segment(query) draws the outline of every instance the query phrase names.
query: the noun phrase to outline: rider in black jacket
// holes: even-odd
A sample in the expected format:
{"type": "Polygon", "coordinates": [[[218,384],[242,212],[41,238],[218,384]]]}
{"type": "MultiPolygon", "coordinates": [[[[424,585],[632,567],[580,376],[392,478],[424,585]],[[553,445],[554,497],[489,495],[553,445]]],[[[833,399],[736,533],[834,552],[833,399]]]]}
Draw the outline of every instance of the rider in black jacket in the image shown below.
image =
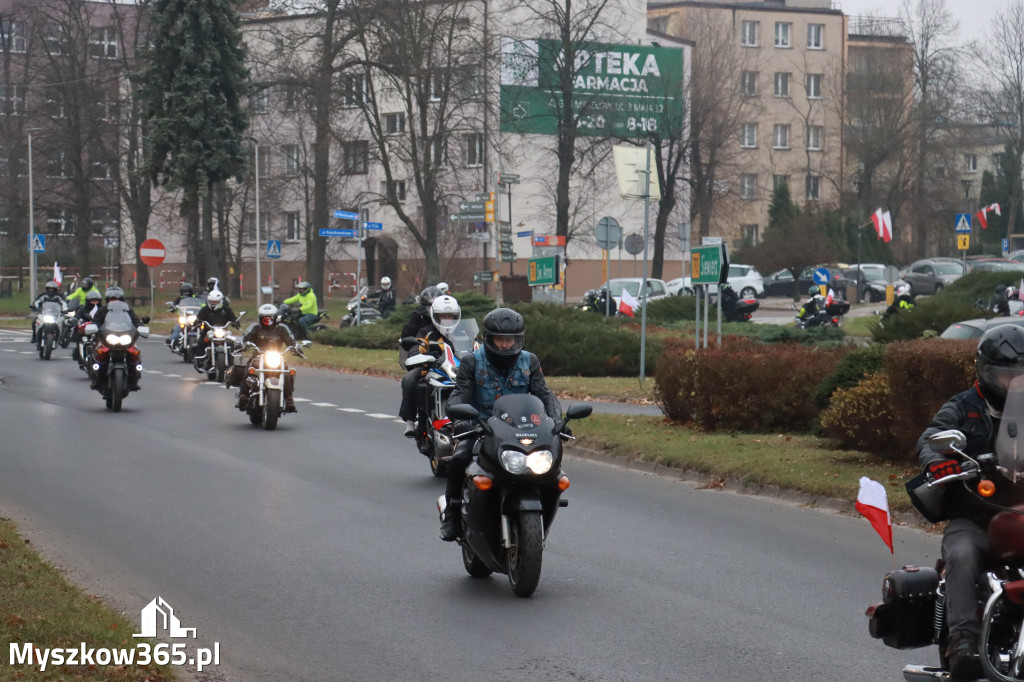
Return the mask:
{"type": "MultiPolygon", "coordinates": [[[[109,311],[109,305],[115,301],[124,303],[124,291],[118,287],[109,287],[106,292],[106,306],[100,308],[93,314],[92,321],[98,328],[102,327],[109,311]]],[[[141,363],[141,354],[137,346],[133,346],[130,350],[132,361],[128,363],[128,370],[127,377],[129,390],[134,391],[139,390],[139,374],[138,367],[141,363]]],[[[105,381],[107,369],[107,364],[97,362],[101,367],[94,373],[91,388],[95,389],[105,381]]],[[[129,307],[127,312],[133,325],[138,327],[143,325],[143,320],[129,307]]],[[[103,340],[99,338],[99,346],[103,347],[103,340]]],[[[97,357],[102,355],[98,352],[97,357]]]]}
{"type": "Polygon", "coordinates": [[[197,313],[194,325],[198,331],[196,345],[193,349],[194,353],[199,354],[199,347],[202,342],[204,325],[209,326],[223,326],[237,321],[237,317],[226,300],[222,292],[215,290],[208,293],[206,297],[206,303],[197,313]]]}
{"type": "Polygon", "coordinates": [[[389,317],[396,307],[396,293],[392,285],[391,277],[385,276],[380,279],[381,291],[377,304],[379,310],[383,319],[389,317]]]}
{"type": "MultiPolygon", "coordinates": [[[[941,407],[916,443],[920,464],[937,479],[960,471],[959,461],[932,450],[927,441],[931,435],[946,429],[959,429],[967,438],[965,452],[971,456],[993,452],[1008,385],[1013,378],[1024,374],[1024,329],[1015,325],[1001,325],[987,331],[979,342],[976,358],[977,379],[973,387],[954,396],[941,407]]],[[[946,592],[945,597],[949,635],[946,655],[949,659],[953,679],[976,679],[982,675],[977,645],[981,628],[978,611],[977,577],[982,573],[988,548],[987,527],[995,511],[968,492],[963,485],[955,483],[943,492],[942,515],[949,520],[942,539],[942,556],[945,563],[946,592]]]]}
{"type": "MultiPolygon", "coordinates": [[[[420,340],[419,352],[437,357],[441,350],[440,342],[451,346],[450,336],[461,320],[461,309],[454,297],[448,296],[438,296],[430,306],[431,324],[420,329],[414,336],[420,340]]],[[[420,366],[409,371],[401,381],[402,400],[398,416],[406,422],[405,436],[411,438],[416,435],[417,417],[424,412],[425,408],[421,401],[417,401],[417,388],[425,371],[420,366]]]]}
{"type": "MultiPolygon", "coordinates": [[[[50,281],[45,284],[44,292],[38,295],[36,299],[28,306],[33,310],[38,310],[43,302],[56,302],[60,303],[63,311],[67,311],[67,302],[64,296],[60,293],[58,284],[54,281],[50,281]]],[[[38,319],[33,319],[31,343],[33,344],[37,343],[36,334],[38,323],[38,319]]]]}
{"type": "MultiPolygon", "coordinates": [[[[283,352],[286,348],[296,346],[296,340],[286,325],[280,323],[278,319],[278,308],[271,304],[262,304],[257,312],[257,322],[250,326],[243,337],[243,343],[253,343],[263,351],[272,350],[283,352]]],[[[294,376],[285,373],[284,383],[285,412],[290,413],[297,412],[294,402],[293,394],[294,388],[294,376]]],[[[248,381],[242,380],[238,400],[238,409],[245,411],[251,388],[248,381]]],[[[303,356],[300,348],[296,347],[294,352],[301,357],[303,356]]],[[[255,357],[250,360],[250,367],[255,365],[255,357]]]]}

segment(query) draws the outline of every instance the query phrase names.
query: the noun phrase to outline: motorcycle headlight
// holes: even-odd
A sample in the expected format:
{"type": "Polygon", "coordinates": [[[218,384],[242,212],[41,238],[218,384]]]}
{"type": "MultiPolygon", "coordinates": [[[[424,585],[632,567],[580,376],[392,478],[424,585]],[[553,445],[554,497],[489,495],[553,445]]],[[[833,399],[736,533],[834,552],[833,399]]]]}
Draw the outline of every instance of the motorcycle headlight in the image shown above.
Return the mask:
{"type": "Polygon", "coordinates": [[[213,331],[214,336],[219,339],[220,338],[224,338],[225,334],[225,330],[221,329],[218,328],[213,331]]]}
{"type": "Polygon", "coordinates": [[[527,456],[522,452],[511,450],[503,450],[500,454],[500,462],[503,468],[510,473],[515,474],[521,474],[526,470],[527,462],[527,456]]]}
{"type": "Polygon", "coordinates": [[[195,323],[197,318],[195,314],[189,314],[187,317],[187,323],[191,325],[195,323]]]}
{"type": "Polygon", "coordinates": [[[42,318],[43,323],[50,324],[52,324],[56,322],[56,318],[54,316],[50,315],[44,315],[42,318]]]}
{"type": "Polygon", "coordinates": [[[265,355],[264,361],[266,366],[270,368],[280,368],[282,361],[282,353],[275,351],[268,351],[265,355]]]}
{"type": "Polygon", "coordinates": [[[178,318],[179,325],[183,326],[187,324],[188,320],[186,316],[182,315],[178,318]]]}
{"type": "Polygon", "coordinates": [[[122,345],[126,346],[131,344],[132,339],[130,335],[126,334],[122,335],[114,334],[107,334],[105,338],[106,343],[111,346],[115,346],[122,345]]]}
{"type": "Polygon", "coordinates": [[[536,474],[543,474],[548,472],[551,468],[554,462],[554,458],[553,453],[549,450],[537,450],[526,456],[526,467],[536,474]]]}

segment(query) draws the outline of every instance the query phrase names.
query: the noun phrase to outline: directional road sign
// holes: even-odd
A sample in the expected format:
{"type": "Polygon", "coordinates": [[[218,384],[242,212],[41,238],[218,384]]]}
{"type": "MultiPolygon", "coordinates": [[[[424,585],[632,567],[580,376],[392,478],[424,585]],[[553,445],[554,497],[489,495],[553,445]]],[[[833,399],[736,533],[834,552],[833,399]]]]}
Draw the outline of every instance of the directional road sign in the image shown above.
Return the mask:
{"type": "Polygon", "coordinates": [[[487,201],[482,200],[482,201],[465,202],[461,202],[459,206],[460,211],[483,211],[486,207],[487,201]]]}
{"type": "Polygon", "coordinates": [[[494,200],[494,192],[490,192],[488,193],[476,193],[475,197],[477,201],[483,201],[494,200]]]}
{"type": "Polygon", "coordinates": [[[533,237],[533,246],[547,246],[554,247],[567,245],[565,236],[547,235],[539,235],[533,237]]]}
{"type": "Polygon", "coordinates": [[[483,212],[472,212],[470,213],[456,213],[450,214],[449,219],[453,222],[471,222],[484,221],[486,216],[483,212]]]}
{"type": "Polygon", "coordinates": [[[45,253],[45,235],[37,233],[32,235],[32,239],[30,243],[30,250],[34,253],[45,253]]]}
{"type": "Polygon", "coordinates": [[[558,258],[554,256],[539,258],[531,258],[528,262],[528,286],[544,286],[557,284],[558,280],[558,258]]]}
{"type": "Polygon", "coordinates": [[[830,273],[828,269],[823,267],[821,268],[817,268],[813,273],[812,278],[814,282],[819,285],[827,285],[830,281],[830,273]]]}
{"type": "Polygon", "coordinates": [[[356,230],[352,229],[335,229],[319,228],[319,236],[324,237],[350,237],[348,238],[356,237],[356,230]]]}
{"type": "Polygon", "coordinates": [[[340,210],[333,210],[333,217],[338,219],[359,220],[359,214],[355,212],[351,212],[340,210]]]}
{"type": "Polygon", "coordinates": [[[721,245],[707,245],[709,246],[692,247],[691,252],[691,280],[693,284],[719,284],[722,266],[722,260],[721,245]]]}
{"type": "Polygon", "coordinates": [[[165,260],[166,252],[164,245],[158,239],[147,239],[142,242],[139,249],[140,258],[145,265],[152,267],[158,266],[165,260]]]}
{"type": "Polygon", "coordinates": [[[474,284],[477,284],[485,282],[497,281],[499,278],[499,273],[496,271],[480,271],[473,274],[473,278],[474,284]]]}
{"type": "Polygon", "coordinates": [[[268,240],[267,245],[267,254],[266,254],[268,258],[281,258],[281,240],[268,240]]]}
{"type": "Polygon", "coordinates": [[[502,173],[498,173],[498,184],[518,184],[520,181],[520,177],[518,174],[502,173]]]}
{"type": "Polygon", "coordinates": [[[381,231],[383,227],[382,223],[378,222],[364,222],[363,225],[364,229],[369,230],[381,231]]]}
{"type": "Polygon", "coordinates": [[[955,233],[970,233],[972,226],[972,217],[970,213],[957,213],[955,219],[955,233]]]}

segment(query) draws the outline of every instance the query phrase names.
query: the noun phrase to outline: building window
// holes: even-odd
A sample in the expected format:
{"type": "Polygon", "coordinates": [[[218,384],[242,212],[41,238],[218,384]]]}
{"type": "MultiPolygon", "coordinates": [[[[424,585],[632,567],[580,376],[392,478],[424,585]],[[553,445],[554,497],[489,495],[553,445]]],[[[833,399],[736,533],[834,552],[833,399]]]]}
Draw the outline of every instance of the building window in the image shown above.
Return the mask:
{"type": "Polygon", "coordinates": [[[477,98],[481,96],[484,91],[485,76],[482,65],[477,64],[462,67],[460,75],[462,79],[461,88],[462,92],[466,97],[473,98],[477,98]]]}
{"type": "Polygon", "coordinates": [[[788,188],[790,184],[790,175],[773,175],[773,187],[777,189],[783,186],[788,188]]]}
{"type": "Polygon", "coordinates": [[[756,184],[757,176],[754,174],[742,174],[740,178],[740,195],[742,199],[754,199],[756,194],[756,184]]]}
{"type": "Polygon", "coordinates": [[[791,32],[792,24],[788,22],[775,22],[775,48],[791,48],[791,32]]]}
{"type": "Polygon", "coordinates": [[[300,240],[301,236],[300,216],[299,212],[287,212],[284,214],[285,220],[285,240],[291,242],[295,242],[300,240]]]}
{"type": "Polygon", "coordinates": [[[743,20],[741,26],[741,45],[748,47],[757,47],[758,45],[759,22],[755,21],[749,21],[743,20]]]}
{"type": "Polygon", "coordinates": [[[822,143],[823,127],[818,125],[810,125],[807,129],[807,149],[810,150],[820,151],[822,148],[822,143]]]}
{"type": "Polygon", "coordinates": [[[790,81],[790,73],[784,72],[775,72],[775,78],[774,93],[776,97],[790,97],[790,89],[789,85],[790,81]]]}
{"type": "Polygon", "coordinates": [[[21,85],[12,85],[0,84],[0,115],[23,115],[25,110],[25,88],[21,85]]]}
{"type": "Polygon", "coordinates": [[[250,108],[253,113],[262,114],[268,113],[270,105],[270,97],[269,90],[265,89],[250,95],[249,104],[250,108]]]}
{"type": "Polygon", "coordinates": [[[775,124],[773,134],[773,147],[776,149],[789,149],[789,140],[790,126],[787,124],[775,124]]]}
{"type": "MultiPolygon", "coordinates": [[[[246,244],[256,244],[256,216],[255,212],[247,212],[245,225],[243,239],[246,244]]],[[[268,235],[268,217],[265,212],[261,212],[259,223],[261,240],[266,240],[268,235]]]]}
{"type": "Polygon", "coordinates": [[[823,49],[823,43],[824,25],[812,23],[807,25],[807,45],[808,49],[820,50],[823,49]]]}
{"type": "Polygon", "coordinates": [[[365,102],[368,91],[368,80],[365,74],[357,74],[355,75],[345,75],[343,82],[343,90],[342,105],[349,107],[360,106],[365,102]]]}
{"type": "Polygon", "coordinates": [[[368,164],[369,146],[367,141],[357,141],[346,143],[342,145],[342,172],[349,175],[358,174],[366,174],[368,171],[368,164]]]}
{"type": "Polygon", "coordinates": [[[806,187],[805,198],[809,200],[815,200],[819,199],[820,176],[807,175],[806,178],[806,187]]]}
{"type": "Polygon", "coordinates": [[[109,156],[103,150],[95,149],[90,151],[90,177],[95,180],[111,180],[113,177],[113,165],[109,156]]]}
{"type": "Polygon", "coordinates": [[[105,99],[97,102],[98,120],[103,123],[117,123],[119,116],[118,102],[105,99]]]}
{"type": "Polygon", "coordinates": [[[964,154],[965,162],[965,172],[970,173],[976,173],[978,168],[977,163],[977,154],[964,154]]]}
{"type": "Polygon", "coordinates": [[[445,81],[443,73],[433,73],[428,76],[429,100],[436,102],[441,100],[445,93],[445,81]]]}
{"type": "Polygon", "coordinates": [[[118,55],[117,35],[112,27],[104,27],[91,30],[89,45],[89,56],[102,59],[116,59],[118,55]]]}
{"type": "Polygon", "coordinates": [[[60,55],[65,53],[65,48],[66,40],[64,31],[62,26],[54,24],[46,26],[43,30],[43,39],[45,52],[49,55],[60,55]]]}
{"type": "Polygon", "coordinates": [[[404,203],[406,199],[406,183],[403,179],[389,183],[382,181],[380,184],[380,193],[384,196],[386,201],[396,200],[399,203],[404,203]]]}
{"type": "Polygon", "coordinates": [[[446,146],[444,138],[437,138],[424,144],[424,160],[427,168],[440,168],[446,163],[446,146]]]}
{"type": "Polygon", "coordinates": [[[254,157],[258,156],[258,172],[261,179],[269,177],[271,165],[271,155],[269,147],[262,147],[257,150],[257,146],[254,145],[251,150],[250,157],[250,165],[254,167],[257,159],[254,157]]]}
{"type": "Polygon", "coordinates": [[[822,74],[807,74],[806,91],[807,98],[816,99],[821,97],[822,85],[822,74]]]}
{"type": "Polygon", "coordinates": [[[384,128],[387,135],[391,135],[400,134],[405,132],[406,117],[404,112],[392,113],[383,115],[384,128]]]}
{"type": "Polygon", "coordinates": [[[110,206],[108,207],[95,207],[90,210],[90,233],[94,235],[109,237],[116,237],[118,231],[119,221],[119,210],[117,206],[110,206]]]}
{"type": "Polygon", "coordinates": [[[47,230],[50,235],[59,236],[71,236],[75,234],[74,224],[72,217],[72,211],[66,207],[51,207],[47,209],[47,230]]]}
{"type": "Polygon", "coordinates": [[[755,148],[757,145],[757,123],[746,123],[742,125],[741,142],[741,147],[746,148],[755,148]]]}
{"type": "Polygon", "coordinates": [[[46,172],[46,176],[50,178],[63,179],[70,177],[71,165],[69,160],[69,156],[66,150],[61,149],[51,152],[47,159],[46,172]]]}
{"type": "Polygon", "coordinates": [[[759,230],[757,224],[747,224],[741,226],[741,237],[744,244],[753,246],[758,242],[759,230]]]}
{"type": "Polygon", "coordinates": [[[22,53],[26,52],[26,47],[25,26],[24,22],[4,20],[0,22],[0,39],[4,51],[14,53],[22,53]]]}
{"type": "Polygon", "coordinates": [[[484,161],[484,135],[481,133],[474,133],[466,136],[466,153],[467,151],[466,163],[467,167],[479,167],[483,165],[484,161]]]}
{"type": "Polygon", "coordinates": [[[65,104],[65,98],[63,93],[54,89],[48,89],[49,95],[47,98],[47,106],[50,117],[56,119],[65,119],[67,115],[67,110],[65,104]]]}
{"type": "Polygon", "coordinates": [[[751,97],[756,97],[758,94],[758,79],[759,73],[755,71],[743,71],[741,75],[741,92],[744,96],[751,97]]]}
{"type": "MultiPolygon", "coordinates": [[[[282,149],[285,159],[285,172],[288,174],[293,175],[298,173],[300,169],[300,162],[299,145],[284,145],[282,149]]],[[[263,170],[261,166],[261,171],[263,170]]]]}
{"type": "Polygon", "coordinates": [[[283,110],[286,112],[293,112],[297,110],[298,106],[298,90],[296,86],[290,85],[286,85],[283,90],[282,101],[283,110]]]}

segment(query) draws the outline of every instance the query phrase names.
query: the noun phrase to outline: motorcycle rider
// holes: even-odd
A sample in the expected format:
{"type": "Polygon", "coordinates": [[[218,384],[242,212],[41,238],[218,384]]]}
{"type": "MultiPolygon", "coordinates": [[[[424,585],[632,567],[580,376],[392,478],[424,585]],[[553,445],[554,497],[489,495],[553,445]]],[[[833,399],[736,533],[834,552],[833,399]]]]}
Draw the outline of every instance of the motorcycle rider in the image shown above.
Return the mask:
{"type": "MultiPolygon", "coordinates": [[[[420,341],[419,352],[439,356],[441,349],[438,344],[443,342],[451,347],[450,337],[461,320],[461,308],[454,297],[444,295],[436,298],[431,305],[431,324],[422,328],[415,334],[420,341]]],[[[415,437],[418,414],[425,412],[425,406],[417,402],[417,388],[425,371],[418,367],[409,371],[401,381],[402,400],[398,416],[405,421],[405,437],[415,437]]]]}
{"type": "Polygon", "coordinates": [[[722,290],[722,307],[723,313],[732,310],[740,299],[730,284],[725,284],[722,290]]]}
{"type": "Polygon", "coordinates": [[[911,310],[915,306],[911,295],[909,286],[904,284],[897,287],[893,303],[888,307],[883,315],[883,320],[897,313],[911,310]]]}
{"type": "Polygon", "coordinates": [[[1019,292],[1014,286],[998,286],[994,308],[995,312],[1002,316],[1008,316],[1011,314],[1010,305],[1010,301],[1019,301],[1019,292]]]}
{"type": "MultiPolygon", "coordinates": [[[[92,322],[101,328],[109,311],[109,304],[115,301],[124,302],[124,292],[120,287],[112,286],[106,290],[106,305],[100,308],[93,314],[92,322]]],[[[141,363],[141,353],[135,345],[129,351],[132,357],[132,361],[128,363],[128,390],[138,392],[140,375],[138,368],[141,363]]],[[[100,363],[99,369],[94,373],[90,388],[95,389],[105,381],[107,372],[107,363],[100,363]]],[[[133,325],[137,328],[145,323],[129,306],[127,311],[133,325]]],[[[103,340],[97,335],[98,349],[103,347],[103,340]]],[[[103,353],[97,352],[97,357],[102,357],[103,353]]]]}
{"type": "MultiPolygon", "coordinates": [[[[993,452],[1009,384],[1015,378],[1024,374],[1024,329],[1015,325],[1000,325],[985,332],[978,345],[976,356],[976,380],[973,387],[951,397],[937,412],[917,443],[919,462],[938,482],[944,476],[960,472],[960,462],[933,450],[928,443],[929,436],[946,429],[958,429],[967,436],[965,451],[970,456],[993,452]]],[[[977,646],[981,628],[979,616],[977,579],[982,573],[988,549],[987,525],[996,512],[969,493],[963,485],[954,484],[944,491],[942,513],[949,521],[942,538],[942,557],[945,564],[945,599],[949,636],[946,652],[952,679],[976,679],[983,675],[977,646]]]]}
{"type": "MultiPolygon", "coordinates": [[[[62,312],[66,312],[68,308],[67,299],[59,292],[59,286],[56,281],[51,280],[45,284],[44,291],[28,306],[33,310],[38,310],[43,302],[59,302],[62,308],[62,312]]],[[[33,319],[31,341],[32,345],[37,343],[37,335],[38,319],[33,319]]]]}
{"type": "Polygon", "coordinates": [[[85,322],[91,321],[102,306],[102,297],[97,288],[93,287],[85,294],[85,303],[77,307],[74,312],[76,323],[72,338],[72,343],[74,346],[72,357],[77,361],[81,360],[78,349],[78,344],[84,334],[78,330],[78,324],[85,322]]]}
{"type": "Polygon", "coordinates": [[[284,300],[283,303],[289,305],[299,303],[301,316],[298,319],[298,323],[303,333],[303,339],[309,339],[309,325],[317,321],[318,317],[319,309],[316,295],[313,291],[309,282],[305,281],[299,281],[296,286],[298,293],[290,298],[284,300]]]}
{"type": "Polygon", "coordinates": [[[449,292],[449,286],[446,282],[442,281],[437,284],[436,287],[440,293],[439,295],[447,295],[449,292]]]}
{"type": "Polygon", "coordinates": [[[803,304],[797,316],[797,320],[808,322],[812,321],[815,316],[825,311],[827,307],[825,298],[821,293],[821,288],[817,285],[813,285],[809,287],[808,292],[810,296],[809,300],[803,304]]]}
{"type": "MultiPolygon", "coordinates": [[[[187,297],[191,298],[196,296],[193,285],[188,282],[182,282],[179,288],[179,295],[171,303],[175,308],[179,305],[182,299],[187,297]]],[[[165,345],[170,345],[181,337],[182,327],[176,323],[170,335],[165,341],[165,345]]]]}
{"type": "Polygon", "coordinates": [[[382,318],[387,318],[396,307],[396,296],[395,291],[392,287],[391,277],[385,276],[380,279],[381,293],[378,300],[378,307],[382,318]]]}
{"type": "Polygon", "coordinates": [[[414,309],[409,320],[403,328],[401,337],[415,336],[419,330],[428,325],[431,324],[430,307],[435,299],[442,294],[436,286],[430,286],[423,289],[420,294],[418,300],[418,304],[414,309]]]}
{"type": "MultiPolygon", "coordinates": [[[[523,349],[525,337],[525,322],[520,314],[508,308],[497,308],[486,315],[483,321],[483,345],[471,354],[462,356],[456,380],[456,386],[449,399],[449,405],[469,404],[476,408],[482,418],[491,417],[495,399],[505,394],[533,394],[542,400],[547,414],[557,421],[561,420],[562,414],[560,404],[554,394],[546,385],[539,359],[533,354],[523,349]]],[[[450,503],[460,497],[466,469],[472,459],[476,439],[466,438],[459,441],[447,469],[446,499],[448,503],[440,532],[441,540],[455,541],[461,526],[461,514],[450,503]]],[[[468,430],[467,425],[457,425],[454,433],[462,433],[468,430]]]]}
{"type": "MultiPolygon", "coordinates": [[[[253,343],[263,351],[275,350],[281,352],[289,347],[296,346],[296,341],[286,325],[280,323],[278,319],[278,307],[268,303],[260,306],[257,311],[257,321],[250,326],[243,337],[243,343],[253,343]]],[[[284,380],[285,413],[297,413],[293,397],[294,385],[294,375],[285,373],[284,380]]],[[[238,396],[238,409],[245,411],[251,390],[249,382],[242,379],[238,396]]],[[[248,366],[256,366],[256,355],[249,359],[248,366]]],[[[294,351],[299,357],[304,357],[300,348],[296,347],[294,351]]]]}
{"type": "Polygon", "coordinates": [[[208,292],[206,298],[206,303],[197,313],[194,325],[199,332],[196,344],[193,348],[193,353],[197,355],[200,353],[200,347],[203,341],[202,333],[203,323],[209,326],[221,326],[233,323],[237,324],[237,317],[227,302],[223,293],[215,289],[208,292]]]}
{"type": "Polygon", "coordinates": [[[94,281],[91,277],[86,277],[81,280],[80,286],[67,296],[67,301],[70,309],[73,305],[76,308],[85,304],[86,300],[86,296],[89,292],[94,290],[94,281]]]}

